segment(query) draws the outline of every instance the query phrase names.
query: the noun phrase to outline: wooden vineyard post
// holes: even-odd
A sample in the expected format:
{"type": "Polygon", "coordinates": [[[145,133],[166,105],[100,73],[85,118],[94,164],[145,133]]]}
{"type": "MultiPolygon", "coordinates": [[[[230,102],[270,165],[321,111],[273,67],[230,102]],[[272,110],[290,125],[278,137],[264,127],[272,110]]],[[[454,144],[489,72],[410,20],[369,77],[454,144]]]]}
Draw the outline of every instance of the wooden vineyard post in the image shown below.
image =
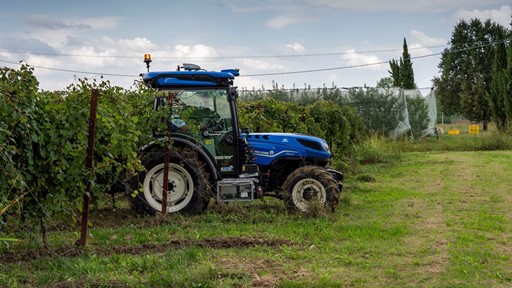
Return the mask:
{"type": "MultiPolygon", "coordinates": [[[[97,103],[99,94],[97,89],[93,89],[91,94],[90,115],[89,119],[88,140],[88,144],[86,162],[86,168],[89,173],[93,173],[93,159],[96,125],[97,103]]],[[[81,223],[81,236],[78,243],[81,246],[85,247],[87,242],[88,227],[89,215],[89,209],[90,201],[92,193],[92,180],[90,177],[87,182],[86,191],[83,196],[83,205],[81,223]]]]}
{"type": "Polygon", "coordinates": [[[168,177],[170,156],[171,141],[170,139],[172,131],[172,112],[174,96],[172,92],[169,92],[167,99],[167,102],[169,106],[169,114],[166,122],[167,126],[167,130],[166,137],[164,145],[165,145],[164,156],[164,174],[162,188],[162,202],[161,215],[166,217],[167,213],[167,209],[168,189],[169,181],[168,177]]]}

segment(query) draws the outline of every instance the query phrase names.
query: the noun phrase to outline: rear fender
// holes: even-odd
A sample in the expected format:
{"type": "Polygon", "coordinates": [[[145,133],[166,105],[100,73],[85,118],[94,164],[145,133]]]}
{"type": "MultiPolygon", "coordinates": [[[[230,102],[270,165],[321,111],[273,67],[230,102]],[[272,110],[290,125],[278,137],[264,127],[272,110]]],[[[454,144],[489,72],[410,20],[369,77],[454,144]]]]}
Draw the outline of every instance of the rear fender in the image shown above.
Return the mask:
{"type": "MultiPolygon", "coordinates": [[[[221,178],[215,164],[211,158],[210,155],[205,152],[202,147],[193,142],[183,138],[171,137],[171,141],[173,141],[174,145],[180,147],[189,147],[198,153],[198,156],[207,164],[212,177],[214,181],[221,178]]],[[[162,148],[157,141],[154,141],[139,149],[139,155],[150,151],[154,149],[162,148]]]]}

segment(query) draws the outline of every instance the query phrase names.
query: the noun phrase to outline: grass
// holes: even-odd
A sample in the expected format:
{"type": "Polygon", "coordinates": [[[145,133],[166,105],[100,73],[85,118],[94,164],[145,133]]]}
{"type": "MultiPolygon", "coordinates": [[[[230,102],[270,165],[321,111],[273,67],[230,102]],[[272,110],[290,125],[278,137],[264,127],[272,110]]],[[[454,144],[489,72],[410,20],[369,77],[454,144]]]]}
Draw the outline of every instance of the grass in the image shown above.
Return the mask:
{"type": "MultiPolygon", "coordinates": [[[[49,242],[56,253],[49,256],[37,255],[34,241],[25,235],[17,235],[18,241],[0,251],[0,287],[377,287],[512,287],[512,199],[511,192],[512,150],[490,151],[443,151],[414,147],[392,161],[377,161],[362,166],[363,176],[346,178],[345,195],[335,214],[322,213],[316,217],[287,214],[282,202],[272,198],[248,203],[212,204],[204,215],[189,217],[171,216],[160,224],[153,218],[137,217],[125,206],[112,211],[108,205],[92,210],[89,242],[84,252],[71,246],[78,237],[78,228],[50,231],[49,242]]],[[[439,141],[447,145],[466,147],[464,134],[450,138],[441,137],[439,141]]],[[[374,143],[372,147],[384,144],[374,143]]]]}

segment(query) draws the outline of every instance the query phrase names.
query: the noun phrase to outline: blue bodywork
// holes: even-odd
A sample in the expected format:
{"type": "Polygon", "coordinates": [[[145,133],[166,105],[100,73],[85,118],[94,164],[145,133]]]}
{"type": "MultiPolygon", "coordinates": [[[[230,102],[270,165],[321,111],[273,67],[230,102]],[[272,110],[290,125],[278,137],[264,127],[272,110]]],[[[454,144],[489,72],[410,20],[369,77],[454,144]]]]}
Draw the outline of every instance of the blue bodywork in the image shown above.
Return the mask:
{"type": "Polygon", "coordinates": [[[253,148],[254,163],[261,166],[266,166],[270,164],[276,159],[283,157],[309,159],[314,159],[318,161],[323,161],[327,162],[331,156],[331,153],[325,140],[317,137],[299,134],[289,133],[252,133],[250,134],[242,134],[243,138],[247,139],[249,147],[253,148]]]}
{"type": "Polygon", "coordinates": [[[209,71],[176,71],[154,72],[143,73],[142,76],[143,80],[149,87],[156,88],[172,87],[176,88],[183,87],[210,87],[227,86],[239,73],[237,69],[226,69],[219,72],[209,71]]]}

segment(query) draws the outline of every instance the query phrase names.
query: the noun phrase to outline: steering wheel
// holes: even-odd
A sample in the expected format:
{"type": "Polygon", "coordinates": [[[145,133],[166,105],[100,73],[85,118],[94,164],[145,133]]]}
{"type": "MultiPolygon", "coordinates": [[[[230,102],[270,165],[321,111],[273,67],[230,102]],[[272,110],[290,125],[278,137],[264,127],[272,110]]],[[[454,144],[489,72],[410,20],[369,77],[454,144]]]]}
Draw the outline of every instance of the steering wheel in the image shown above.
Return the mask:
{"type": "Polygon", "coordinates": [[[221,122],[222,122],[223,119],[219,114],[215,113],[216,114],[212,117],[208,117],[204,125],[205,130],[207,130],[210,132],[218,131],[222,131],[223,126],[221,122]]]}

